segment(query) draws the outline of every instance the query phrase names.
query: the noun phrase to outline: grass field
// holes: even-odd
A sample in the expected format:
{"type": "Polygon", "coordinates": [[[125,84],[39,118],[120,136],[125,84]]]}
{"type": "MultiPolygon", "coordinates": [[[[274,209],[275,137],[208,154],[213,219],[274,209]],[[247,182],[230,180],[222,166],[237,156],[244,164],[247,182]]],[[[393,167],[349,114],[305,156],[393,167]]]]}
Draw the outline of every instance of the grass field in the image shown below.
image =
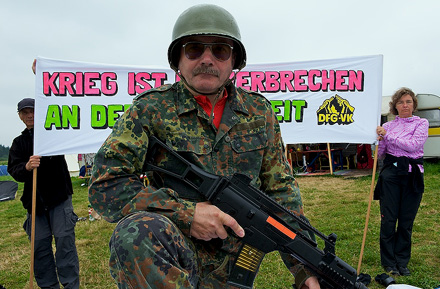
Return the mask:
{"type": "MultiPolygon", "coordinates": [[[[335,176],[322,176],[320,177],[298,177],[306,214],[313,226],[328,235],[333,232],[337,234],[336,255],[357,269],[361,247],[369,199],[371,176],[352,179],[335,176]]],[[[395,277],[398,283],[431,289],[440,286],[440,211],[439,206],[440,162],[428,162],[426,166],[425,179],[426,190],[414,225],[412,258],[409,265],[413,275],[407,277],[395,277]]],[[[116,287],[108,272],[108,242],[115,224],[110,224],[102,220],[88,221],[88,208],[87,189],[82,179],[73,178],[74,192],[73,201],[75,210],[79,217],[87,217],[76,225],[76,241],[80,262],[81,288],[111,289],[116,287]]],[[[0,284],[9,289],[29,288],[30,244],[22,227],[26,213],[19,199],[24,185],[20,184],[16,199],[12,201],[0,202],[0,284]]],[[[372,281],[368,288],[385,288],[374,281],[376,275],[382,273],[379,256],[379,208],[377,200],[372,203],[366,242],[362,261],[361,272],[371,275],[372,281]]],[[[277,252],[266,255],[255,283],[255,288],[291,288],[293,279],[284,266],[277,252]]],[[[0,180],[13,180],[9,177],[0,177],[0,180]]]]}

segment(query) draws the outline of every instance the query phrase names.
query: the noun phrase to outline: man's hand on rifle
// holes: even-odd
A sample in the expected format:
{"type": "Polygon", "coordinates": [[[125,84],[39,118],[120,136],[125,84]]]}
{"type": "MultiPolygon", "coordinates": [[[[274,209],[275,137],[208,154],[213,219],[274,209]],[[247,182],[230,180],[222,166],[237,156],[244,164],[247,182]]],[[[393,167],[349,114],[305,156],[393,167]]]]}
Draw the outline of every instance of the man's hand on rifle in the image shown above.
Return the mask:
{"type": "Polygon", "coordinates": [[[244,230],[233,217],[223,212],[217,207],[213,205],[209,202],[201,202],[197,203],[193,220],[190,231],[192,237],[206,241],[217,238],[225,239],[228,235],[225,226],[229,227],[233,230],[236,235],[240,237],[244,237],[244,230]]]}
{"type": "MultiPolygon", "coordinates": [[[[223,212],[217,207],[213,205],[208,201],[197,203],[190,233],[192,237],[206,241],[217,238],[226,239],[228,234],[224,226],[230,227],[238,237],[244,237],[244,230],[233,217],[223,212]]],[[[301,289],[320,289],[319,283],[316,277],[309,277],[304,283],[301,289]]]]}
{"type": "Polygon", "coordinates": [[[304,284],[301,288],[302,289],[320,289],[320,286],[317,278],[315,277],[311,277],[307,279],[304,284]]]}

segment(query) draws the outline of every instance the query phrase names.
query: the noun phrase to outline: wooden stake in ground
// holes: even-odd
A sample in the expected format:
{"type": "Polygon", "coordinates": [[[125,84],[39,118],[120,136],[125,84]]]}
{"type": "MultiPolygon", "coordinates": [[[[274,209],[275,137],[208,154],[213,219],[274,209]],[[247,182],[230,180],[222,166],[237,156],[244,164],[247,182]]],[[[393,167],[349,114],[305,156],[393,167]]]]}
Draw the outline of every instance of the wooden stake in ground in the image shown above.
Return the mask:
{"type": "Polygon", "coordinates": [[[35,224],[36,204],[36,194],[37,174],[37,168],[33,168],[33,182],[32,197],[32,201],[31,222],[31,254],[30,275],[30,280],[29,284],[30,284],[29,288],[33,289],[33,282],[34,276],[33,278],[34,266],[34,258],[35,230],[35,224]]]}
{"type": "Polygon", "coordinates": [[[357,272],[357,274],[360,274],[360,270],[363,256],[364,249],[366,238],[367,232],[370,213],[371,209],[371,205],[373,198],[374,192],[375,176],[377,165],[377,155],[378,147],[377,144],[375,149],[374,156],[374,161],[372,174],[372,178],[370,188],[369,201],[368,206],[364,231],[361,249],[358,265],[357,272]]]}
{"type": "Polygon", "coordinates": [[[332,158],[331,153],[330,143],[327,143],[328,156],[329,162],[330,174],[333,175],[333,162],[332,158]]]}

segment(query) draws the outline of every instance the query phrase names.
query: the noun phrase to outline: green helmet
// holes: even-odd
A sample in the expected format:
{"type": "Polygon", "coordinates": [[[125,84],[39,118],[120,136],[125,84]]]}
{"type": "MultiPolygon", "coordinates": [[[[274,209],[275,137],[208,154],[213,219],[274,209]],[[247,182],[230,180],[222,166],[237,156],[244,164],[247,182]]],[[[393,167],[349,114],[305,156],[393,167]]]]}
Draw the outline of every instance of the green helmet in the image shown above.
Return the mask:
{"type": "Polygon", "coordinates": [[[234,52],[236,56],[233,69],[241,70],[246,64],[246,52],[241,40],[240,32],[237,24],[233,16],[226,10],[218,6],[210,4],[200,4],[189,8],[182,13],[177,20],[174,26],[171,43],[168,50],[168,60],[172,69],[177,71],[179,62],[181,45],[179,45],[181,40],[186,37],[200,35],[217,36],[231,39],[234,43],[234,52]]]}

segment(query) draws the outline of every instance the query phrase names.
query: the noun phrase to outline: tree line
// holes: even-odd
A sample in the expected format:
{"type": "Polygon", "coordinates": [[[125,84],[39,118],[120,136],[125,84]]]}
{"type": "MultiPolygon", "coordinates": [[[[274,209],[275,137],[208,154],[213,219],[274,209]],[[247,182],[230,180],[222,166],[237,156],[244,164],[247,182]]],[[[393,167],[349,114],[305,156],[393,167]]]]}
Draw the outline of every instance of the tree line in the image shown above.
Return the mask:
{"type": "Polygon", "coordinates": [[[8,159],[9,151],[9,147],[4,146],[0,144],[0,160],[3,161],[7,161],[8,159]]]}

